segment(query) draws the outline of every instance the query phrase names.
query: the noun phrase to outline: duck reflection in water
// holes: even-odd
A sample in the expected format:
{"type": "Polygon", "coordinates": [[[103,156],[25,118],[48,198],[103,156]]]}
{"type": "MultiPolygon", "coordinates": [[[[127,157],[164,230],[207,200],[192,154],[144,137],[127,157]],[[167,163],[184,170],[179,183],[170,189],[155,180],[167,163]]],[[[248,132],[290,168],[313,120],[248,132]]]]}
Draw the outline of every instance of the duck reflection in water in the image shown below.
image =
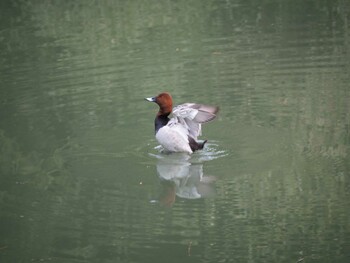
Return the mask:
{"type": "Polygon", "coordinates": [[[158,156],[157,172],[161,181],[162,189],[160,197],[160,203],[165,206],[171,207],[174,203],[177,196],[186,199],[196,199],[214,196],[215,194],[215,189],[213,184],[216,179],[212,176],[203,176],[203,163],[191,163],[191,157],[186,154],[179,153],[177,154],[173,154],[158,156]]]}

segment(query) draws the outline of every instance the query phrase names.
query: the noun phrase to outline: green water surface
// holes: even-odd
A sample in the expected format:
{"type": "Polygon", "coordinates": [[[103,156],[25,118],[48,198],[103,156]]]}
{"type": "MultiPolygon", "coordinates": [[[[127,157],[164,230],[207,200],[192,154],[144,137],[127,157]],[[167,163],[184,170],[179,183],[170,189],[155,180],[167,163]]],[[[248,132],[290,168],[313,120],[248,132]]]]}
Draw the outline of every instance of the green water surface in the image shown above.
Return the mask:
{"type": "Polygon", "coordinates": [[[138,262],[143,263],[166,262],[292,262],[350,262],[350,2],[345,0],[265,0],[117,1],[36,1],[14,0],[0,3],[0,262],[138,262]],[[156,95],[162,91],[171,92],[175,104],[194,102],[220,106],[219,116],[215,121],[204,126],[202,139],[208,139],[207,148],[192,155],[161,153],[154,136],[153,122],[157,109],[155,104],[145,102],[142,98],[156,95]]]}

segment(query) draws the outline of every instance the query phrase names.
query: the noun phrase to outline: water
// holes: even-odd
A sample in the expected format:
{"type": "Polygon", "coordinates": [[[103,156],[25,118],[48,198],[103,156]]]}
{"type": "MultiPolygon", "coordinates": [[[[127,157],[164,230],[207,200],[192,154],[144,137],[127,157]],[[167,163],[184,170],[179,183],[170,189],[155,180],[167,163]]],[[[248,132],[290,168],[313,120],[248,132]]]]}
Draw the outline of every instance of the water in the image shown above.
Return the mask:
{"type": "Polygon", "coordinates": [[[348,262],[350,257],[350,175],[349,170],[350,84],[349,1],[217,1],[59,1],[7,1],[1,3],[0,48],[0,262],[348,262]],[[157,109],[155,104],[145,102],[142,98],[156,95],[163,90],[171,92],[176,103],[197,102],[221,106],[218,120],[203,127],[203,139],[209,139],[206,149],[191,156],[180,154],[167,155],[160,152],[154,137],[153,119],[157,109]]]}

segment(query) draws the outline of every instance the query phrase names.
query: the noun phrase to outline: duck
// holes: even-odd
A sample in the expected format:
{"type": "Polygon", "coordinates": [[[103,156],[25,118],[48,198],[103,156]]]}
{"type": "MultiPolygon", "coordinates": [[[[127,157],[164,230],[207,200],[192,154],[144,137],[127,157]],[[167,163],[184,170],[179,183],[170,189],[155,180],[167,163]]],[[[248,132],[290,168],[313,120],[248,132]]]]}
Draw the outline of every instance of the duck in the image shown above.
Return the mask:
{"type": "Polygon", "coordinates": [[[196,151],[203,149],[207,141],[205,140],[201,142],[197,139],[201,134],[201,125],[215,119],[220,107],[194,103],[186,103],[173,107],[173,99],[169,92],[163,92],[154,97],[148,97],[144,100],[158,104],[159,110],[156,115],[154,123],[155,129],[155,135],[156,139],[166,152],[182,152],[191,154],[196,151]],[[172,114],[171,118],[168,117],[172,114]]]}

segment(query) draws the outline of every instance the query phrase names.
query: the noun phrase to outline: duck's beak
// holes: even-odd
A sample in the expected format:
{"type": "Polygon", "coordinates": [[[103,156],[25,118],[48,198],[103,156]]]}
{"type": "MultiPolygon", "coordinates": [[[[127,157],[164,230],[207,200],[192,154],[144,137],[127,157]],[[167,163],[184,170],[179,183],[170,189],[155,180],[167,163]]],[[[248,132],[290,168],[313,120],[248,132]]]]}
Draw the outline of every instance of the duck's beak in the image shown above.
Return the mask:
{"type": "Polygon", "coordinates": [[[156,97],[151,97],[150,98],[146,98],[144,99],[150,102],[156,102],[156,97]]]}

